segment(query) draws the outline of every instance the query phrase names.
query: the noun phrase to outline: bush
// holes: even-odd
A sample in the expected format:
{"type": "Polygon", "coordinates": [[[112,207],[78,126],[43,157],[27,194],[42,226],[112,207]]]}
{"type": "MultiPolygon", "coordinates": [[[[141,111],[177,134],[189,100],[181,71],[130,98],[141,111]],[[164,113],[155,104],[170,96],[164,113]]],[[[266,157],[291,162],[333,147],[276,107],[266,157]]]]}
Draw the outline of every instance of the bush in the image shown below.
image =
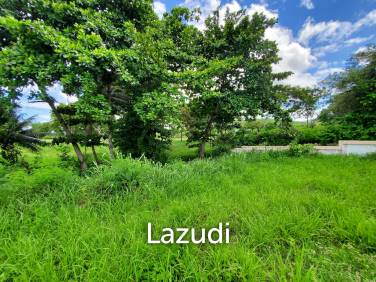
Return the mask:
{"type": "Polygon", "coordinates": [[[324,144],[327,142],[323,142],[323,136],[325,133],[326,129],[327,128],[320,125],[312,127],[303,127],[297,128],[297,133],[295,141],[299,144],[324,144]]]}
{"type": "Polygon", "coordinates": [[[307,155],[313,154],[315,151],[313,145],[309,144],[297,144],[296,142],[292,142],[289,147],[288,154],[289,156],[293,156],[297,157],[307,155]]]}
{"type": "Polygon", "coordinates": [[[230,151],[238,145],[238,143],[236,139],[236,135],[234,131],[230,131],[230,132],[223,134],[220,135],[216,137],[213,143],[214,150],[213,151],[213,155],[219,155],[230,152],[230,151]]]}
{"type": "Polygon", "coordinates": [[[259,143],[262,144],[273,146],[280,145],[287,145],[292,142],[295,138],[296,133],[294,129],[292,128],[284,128],[276,127],[274,128],[268,129],[262,132],[259,136],[259,143]]]}
{"type": "Polygon", "coordinates": [[[291,127],[281,127],[277,125],[269,123],[263,124],[259,122],[252,122],[246,124],[236,132],[235,140],[237,146],[248,145],[258,145],[281,146],[289,145],[292,141],[298,144],[318,144],[322,145],[337,144],[339,140],[343,140],[356,139],[361,140],[372,139],[371,134],[361,134],[365,132],[354,127],[341,125],[336,123],[323,125],[321,124],[310,127],[299,125],[295,125],[291,127]]]}
{"type": "Polygon", "coordinates": [[[157,121],[144,121],[135,113],[130,113],[128,116],[118,120],[114,134],[114,142],[124,155],[130,155],[136,158],[143,156],[153,160],[158,161],[163,163],[167,161],[167,151],[171,142],[171,130],[165,127],[165,124],[157,121]]]}
{"type": "Polygon", "coordinates": [[[59,166],[65,168],[77,168],[79,167],[79,163],[78,162],[74,157],[70,155],[71,149],[69,145],[65,144],[60,144],[56,146],[58,153],[59,151],[59,156],[60,162],[59,166]]]}
{"type": "Polygon", "coordinates": [[[251,123],[240,129],[236,134],[236,138],[238,145],[268,145],[272,146],[281,145],[287,145],[291,143],[295,139],[296,135],[296,130],[291,127],[281,127],[274,124],[267,124],[261,125],[257,123],[251,123]]]}
{"type": "Polygon", "coordinates": [[[360,124],[357,124],[353,122],[345,120],[338,119],[333,121],[329,124],[327,124],[326,129],[322,135],[322,143],[325,144],[332,143],[336,143],[340,140],[376,140],[376,126],[370,127],[367,128],[360,124]]]}

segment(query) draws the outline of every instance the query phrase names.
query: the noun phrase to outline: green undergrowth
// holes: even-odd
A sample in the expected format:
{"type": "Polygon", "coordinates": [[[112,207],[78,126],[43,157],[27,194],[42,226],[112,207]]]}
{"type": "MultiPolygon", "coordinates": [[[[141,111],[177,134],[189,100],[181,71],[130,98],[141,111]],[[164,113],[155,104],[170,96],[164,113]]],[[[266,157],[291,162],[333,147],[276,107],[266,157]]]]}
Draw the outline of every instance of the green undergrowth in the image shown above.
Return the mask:
{"type": "Polygon", "coordinates": [[[203,281],[372,281],[376,276],[376,163],[374,158],[311,155],[291,158],[283,154],[252,154],[227,155],[216,159],[188,162],[176,161],[163,166],[145,161],[118,159],[110,166],[93,167],[84,178],[71,171],[60,167],[47,167],[36,170],[29,174],[22,172],[11,174],[1,182],[0,222],[0,281],[33,280],[58,281],[67,280],[112,281],[176,280],[203,281]],[[149,221],[157,231],[164,227],[182,227],[213,228],[220,222],[230,222],[230,244],[214,245],[147,245],[147,225],[149,221]]]}

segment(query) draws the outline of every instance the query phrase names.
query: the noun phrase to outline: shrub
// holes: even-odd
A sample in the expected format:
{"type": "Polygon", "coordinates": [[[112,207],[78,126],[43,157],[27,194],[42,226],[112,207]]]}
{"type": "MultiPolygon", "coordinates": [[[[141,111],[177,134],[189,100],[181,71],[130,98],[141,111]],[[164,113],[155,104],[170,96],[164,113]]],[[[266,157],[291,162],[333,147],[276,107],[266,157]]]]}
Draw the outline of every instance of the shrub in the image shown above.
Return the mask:
{"type": "Polygon", "coordinates": [[[333,121],[329,124],[327,124],[326,129],[323,133],[321,139],[322,137],[322,144],[336,143],[340,140],[375,140],[376,126],[366,128],[362,125],[353,123],[341,120],[342,119],[338,119],[333,121]]]}
{"type": "Polygon", "coordinates": [[[216,137],[213,143],[214,150],[213,151],[213,155],[219,155],[230,152],[230,151],[238,145],[238,141],[236,139],[236,135],[234,131],[230,131],[230,132],[223,134],[220,135],[216,137]]]}
{"type": "Polygon", "coordinates": [[[273,146],[280,145],[287,145],[292,142],[295,138],[296,133],[294,129],[292,128],[287,128],[275,127],[273,128],[267,128],[263,131],[260,134],[258,138],[259,138],[259,143],[262,144],[273,146]]]}
{"type": "Polygon", "coordinates": [[[323,136],[325,132],[326,128],[320,125],[312,127],[303,127],[297,128],[296,143],[301,144],[323,144],[323,136]]]}
{"type": "Polygon", "coordinates": [[[165,124],[158,121],[143,121],[136,113],[132,113],[128,116],[118,120],[114,134],[114,141],[120,150],[125,155],[130,155],[137,158],[144,156],[153,160],[162,162],[166,162],[167,158],[167,151],[171,142],[171,130],[165,127],[165,124]]]}
{"type": "Polygon", "coordinates": [[[240,145],[269,145],[273,146],[278,145],[287,145],[291,143],[295,139],[296,135],[296,130],[291,127],[281,127],[274,124],[259,125],[257,122],[255,125],[247,125],[239,130],[238,131],[235,138],[239,146],[240,145]]]}
{"type": "Polygon", "coordinates": [[[313,145],[309,144],[298,144],[295,142],[294,142],[290,144],[288,151],[288,155],[297,157],[307,155],[313,154],[315,151],[313,145]]]}
{"type": "Polygon", "coordinates": [[[59,166],[64,168],[72,168],[79,167],[79,163],[77,161],[74,157],[70,155],[71,149],[69,145],[65,144],[60,144],[56,146],[58,153],[59,151],[59,156],[60,162],[59,166]]]}
{"type": "Polygon", "coordinates": [[[252,122],[245,125],[236,132],[235,138],[237,146],[246,145],[260,145],[281,146],[288,145],[292,142],[299,144],[318,144],[325,145],[338,143],[339,140],[354,139],[366,140],[367,139],[372,139],[371,134],[362,134],[363,131],[351,126],[346,126],[335,123],[322,125],[323,124],[316,125],[312,127],[308,127],[300,125],[295,125],[292,127],[282,127],[270,123],[264,124],[257,122],[252,122]]]}

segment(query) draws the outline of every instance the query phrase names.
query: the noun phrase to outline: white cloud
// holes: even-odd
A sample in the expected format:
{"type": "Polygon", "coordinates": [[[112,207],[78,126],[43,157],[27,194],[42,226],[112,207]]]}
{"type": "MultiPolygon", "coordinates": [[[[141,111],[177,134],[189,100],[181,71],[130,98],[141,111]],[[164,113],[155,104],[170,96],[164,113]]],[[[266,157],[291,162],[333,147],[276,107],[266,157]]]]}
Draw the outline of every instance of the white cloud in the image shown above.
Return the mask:
{"type": "Polygon", "coordinates": [[[366,42],[370,40],[374,37],[372,34],[371,36],[365,37],[357,37],[346,40],[345,43],[347,45],[352,45],[361,44],[366,42]]]}
{"type": "MultiPolygon", "coordinates": [[[[295,39],[291,30],[281,26],[277,25],[266,30],[265,37],[270,40],[276,41],[278,45],[281,61],[272,67],[275,72],[291,71],[295,73],[282,83],[305,86],[314,86],[318,81],[316,77],[308,72],[309,69],[313,67],[317,60],[310,48],[303,45],[295,39]]],[[[246,14],[251,17],[256,13],[263,13],[268,18],[278,18],[278,11],[269,9],[266,3],[252,4],[242,7],[237,0],[232,0],[231,2],[226,4],[220,8],[220,15],[223,20],[227,9],[231,12],[235,12],[243,8],[246,10],[246,14]]],[[[203,20],[222,3],[218,0],[185,0],[183,5],[192,8],[200,7],[202,11],[202,21],[196,25],[200,30],[204,28],[203,20]]]]}
{"type": "Polygon", "coordinates": [[[27,102],[25,102],[20,104],[21,107],[26,109],[43,110],[50,110],[50,108],[48,104],[43,102],[33,103],[27,102]]]}
{"type": "Polygon", "coordinates": [[[165,4],[159,1],[155,1],[153,4],[153,8],[156,14],[160,17],[162,17],[165,12],[166,12],[166,8],[165,4]]]}
{"type": "Polygon", "coordinates": [[[240,10],[241,10],[241,6],[240,5],[237,1],[233,0],[232,2],[228,3],[227,3],[220,8],[221,12],[226,12],[228,10],[230,12],[236,12],[240,10]]]}
{"type": "Polygon", "coordinates": [[[283,81],[283,84],[295,86],[308,87],[312,87],[316,85],[319,81],[318,80],[315,76],[310,73],[306,72],[300,73],[295,72],[295,73],[283,81]]]}
{"type": "Polygon", "coordinates": [[[51,115],[47,114],[40,114],[42,115],[38,115],[34,117],[34,121],[37,122],[47,122],[51,121],[51,115]]]}
{"type": "Polygon", "coordinates": [[[336,52],[342,48],[354,45],[356,45],[364,43],[370,40],[375,36],[372,35],[368,37],[356,37],[348,39],[344,41],[332,43],[318,47],[314,48],[313,52],[316,57],[322,57],[329,53],[333,53],[336,52]]]}
{"type": "Polygon", "coordinates": [[[351,33],[352,33],[353,26],[350,22],[346,22],[334,21],[314,23],[313,18],[308,18],[302,28],[299,32],[299,42],[304,43],[302,44],[308,45],[311,39],[315,39],[319,42],[327,42],[335,40],[336,41],[342,39],[351,33]]]}
{"type": "Polygon", "coordinates": [[[204,22],[207,17],[221,5],[221,1],[219,0],[186,0],[180,5],[186,7],[187,7],[191,9],[198,8],[200,8],[201,14],[200,21],[196,22],[192,22],[192,24],[196,26],[198,29],[203,30],[205,29],[205,24],[204,22]]]}
{"type": "Polygon", "coordinates": [[[344,71],[344,69],[342,68],[338,68],[332,67],[334,68],[329,68],[320,70],[318,71],[314,74],[317,80],[320,81],[324,80],[326,78],[330,75],[336,73],[338,73],[344,71]]]}
{"type": "Polygon", "coordinates": [[[60,99],[58,99],[62,102],[60,103],[66,104],[70,104],[78,101],[78,98],[76,96],[68,95],[62,92],[59,93],[60,99]]]}
{"type": "Polygon", "coordinates": [[[320,69],[313,73],[306,72],[304,73],[297,73],[295,74],[291,77],[287,79],[285,83],[288,84],[297,86],[310,87],[315,87],[329,76],[335,73],[339,73],[345,70],[343,68],[335,67],[330,67],[332,68],[328,68],[320,69]]]}
{"type": "Polygon", "coordinates": [[[200,8],[202,13],[203,18],[206,18],[211,12],[215,10],[221,5],[221,1],[219,0],[186,0],[180,5],[187,7],[191,9],[196,8],[200,8]]]}
{"type": "Polygon", "coordinates": [[[279,26],[267,29],[265,36],[268,39],[276,41],[278,45],[279,49],[279,53],[282,59],[276,67],[278,71],[282,71],[289,70],[300,72],[304,71],[313,66],[316,60],[316,59],[311,53],[311,48],[304,47],[295,40],[294,39],[291,30],[279,26]]]}
{"type": "Polygon", "coordinates": [[[326,68],[317,71],[313,73],[305,72],[297,72],[285,80],[284,79],[283,84],[305,87],[314,87],[316,86],[326,78],[330,75],[336,73],[341,72],[344,70],[341,68],[326,68]]]}
{"type": "Polygon", "coordinates": [[[266,5],[258,4],[252,4],[247,8],[246,12],[251,18],[253,14],[258,13],[262,13],[269,19],[274,18],[278,18],[278,12],[273,10],[269,10],[266,5]]]}
{"type": "Polygon", "coordinates": [[[266,30],[265,37],[276,42],[279,49],[279,56],[281,57],[281,61],[277,64],[273,66],[273,70],[276,72],[292,71],[294,74],[282,82],[288,84],[306,86],[313,86],[317,82],[311,74],[307,72],[311,67],[313,67],[317,59],[313,56],[310,48],[302,46],[301,44],[294,39],[292,31],[284,27],[276,26],[266,30]]]}
{"type": "Polygon", "coordinates": [[[367,47],[361,47],[357,49],[355,53],[359,53],[364,52],[367,50],[367,47]]]}
{"type": "Polygon", "coordinates": [[[364,26],[371,26],[376,25],[376,9],[375,9],[370,12],[363,18],[357,21],[354,25],[354,29],[355,31],[358,30],[364,26]]]}
{"type": "Polygon", "coordinates": [[[193,22],[194,25],[201,30],[205,30],[205,26],[204,22],[207,17],[214,11],[219,8],[220,21],[223,22],[225,16],[227,11],[232,12],[236,12],[242,9],[246,9],[246,14],[252,17],[253,14],[258,13],[262,13],[268,18],[277,18],[278,14],[274,11],[267,9],[266,4],[256,4],[252,3],[251,5],[242,7],[240,3],[236,0],[233,0],[221,6],[221,0],[186,0],[180,5],[187,7],[191,9],[196,8],[200,8],[201,12],[201,18],[199,22],[193,22]]]}
{"type": "MultiPolygon", "coordinates": [[[[34,102],[30,103],[26,98],[31,91],[36,91],[39,89],[35,86],[30,85],[22,90],[24,95],[25,95],[25,99],[20,103],[21,112],[26,113],[28,117],[30,112],[37,112],[35,119],[37,121],[48,121],[52,118],[50,118],[50,112],[51,108],[47,103],[43,102],[34,102]]],[[[69,104],[78,101],[77,97],[75,96],[68,95],[62,92],[63,90],[61,84],[56,84],[48,88],[48,94],[52,96],[56,101],[55,105],[64,104],[69,104]]]]}
{"type": "Polygon", "coordinates": [[[310,10],[313,9],[314,9],[314,2],[313,4],[312,0],[301,0],[300,3],[301,6],[305,7],[305,8],[310,10]]]}
{"type": "Polygon", "coordinates": [[[321,22],[315,23],[313,19],[309,17],[306,21],[299,33],[299,42],[308,45],[311,40],[315,40],[320,43],[327,42],[340,41],[349,38],[352,34],[356,32],[360,29],[365,26],[371,26],[376,25],[376,10],[372,10],[374,11],[369,12],[365,17],[353,23],[348,21],[335,21],[321,22]]]}
{"type": "Polygon", "coordinates": [[[231,13],[237,12],[241,10],[242,8],[238,2],[234,0],[232,2],[228,3],[227,3],[220,8],[219,12],[221,24],[222,24],[224,23],[224,19],[227,12],[227,11],[231,13]]]}
{"type": "Polygon", "coordinates": [[[324,46],[318,47],[313,50],[313,54],[314,53],[316,57],[321,57],[327,54],[328,53],[332,53],[338,51],[340,49],[340,45],[336,43],[332,43],[334,44],[329,44],[324,46]]]}

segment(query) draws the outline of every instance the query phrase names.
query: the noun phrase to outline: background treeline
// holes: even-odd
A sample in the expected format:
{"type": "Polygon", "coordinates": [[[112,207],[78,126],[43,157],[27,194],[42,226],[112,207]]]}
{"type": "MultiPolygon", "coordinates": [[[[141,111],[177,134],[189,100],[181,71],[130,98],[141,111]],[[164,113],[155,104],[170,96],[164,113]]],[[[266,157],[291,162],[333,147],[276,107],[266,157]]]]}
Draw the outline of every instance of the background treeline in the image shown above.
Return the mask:
{"type": "Polygon", "coordinates": [[[43,132],[53,137],[52,144],[66,143],[72,146],[82,172],[88,168],[87,160],[82,148],[90,148],[97,164],[101,161],[95,147],[105,143],[111,158],[115,158],[116,148],[124,154],[164,161],[173,136],[183,131],[189,145],[198,148],[198,156],[204,158],[208,142],[225,150],[237,143],[288,143],[290,136],[292,113],[307,117],[307,123],[314,115],[318,102],[336,89],[331,105],[321,114],[320,119],[325,126],[326,133],[333,136],[324,141],[307,138],[305,142],[330,143],[340,139],[375,139],[375,48],[371,46],[365,51],[355,55],[347,71],[331,78],[324,89],[313,89],[285,86],[278,83],[292,73],[274,73],[271,66],[280,60],[276,43],[263,38],[265,30],[275,24],[275,20],[256,13],[251,18],[242,11],[221,16],[218,9],[205,20],[205,30],[199,30],[192,23],[200,18],[200,11],[176,7],[159,19],[152,8],[152,0],[124,1],[48,1],[1,1],[0,22],[0,59],[1,123],[0,138],[2,157],[14,163],[20,154],[19,145],[36,149],[43,132]],[[31,102],[44,102],[50,106],[54,120],[48,125],[34,125],[30,131],[26,125],[31,121],[17,117],[17,107],[20,100],[26,98],[31,102]],[[58,84],[63,87],[65,93],[76,98],[76,102],[66,105],[58,104],[50,90],[58,84]],[[265,133],[256,132],[248,122],[264,115],[273,118],[276,126],[269,129],[269,125],[262,129],[265,133]]]}

